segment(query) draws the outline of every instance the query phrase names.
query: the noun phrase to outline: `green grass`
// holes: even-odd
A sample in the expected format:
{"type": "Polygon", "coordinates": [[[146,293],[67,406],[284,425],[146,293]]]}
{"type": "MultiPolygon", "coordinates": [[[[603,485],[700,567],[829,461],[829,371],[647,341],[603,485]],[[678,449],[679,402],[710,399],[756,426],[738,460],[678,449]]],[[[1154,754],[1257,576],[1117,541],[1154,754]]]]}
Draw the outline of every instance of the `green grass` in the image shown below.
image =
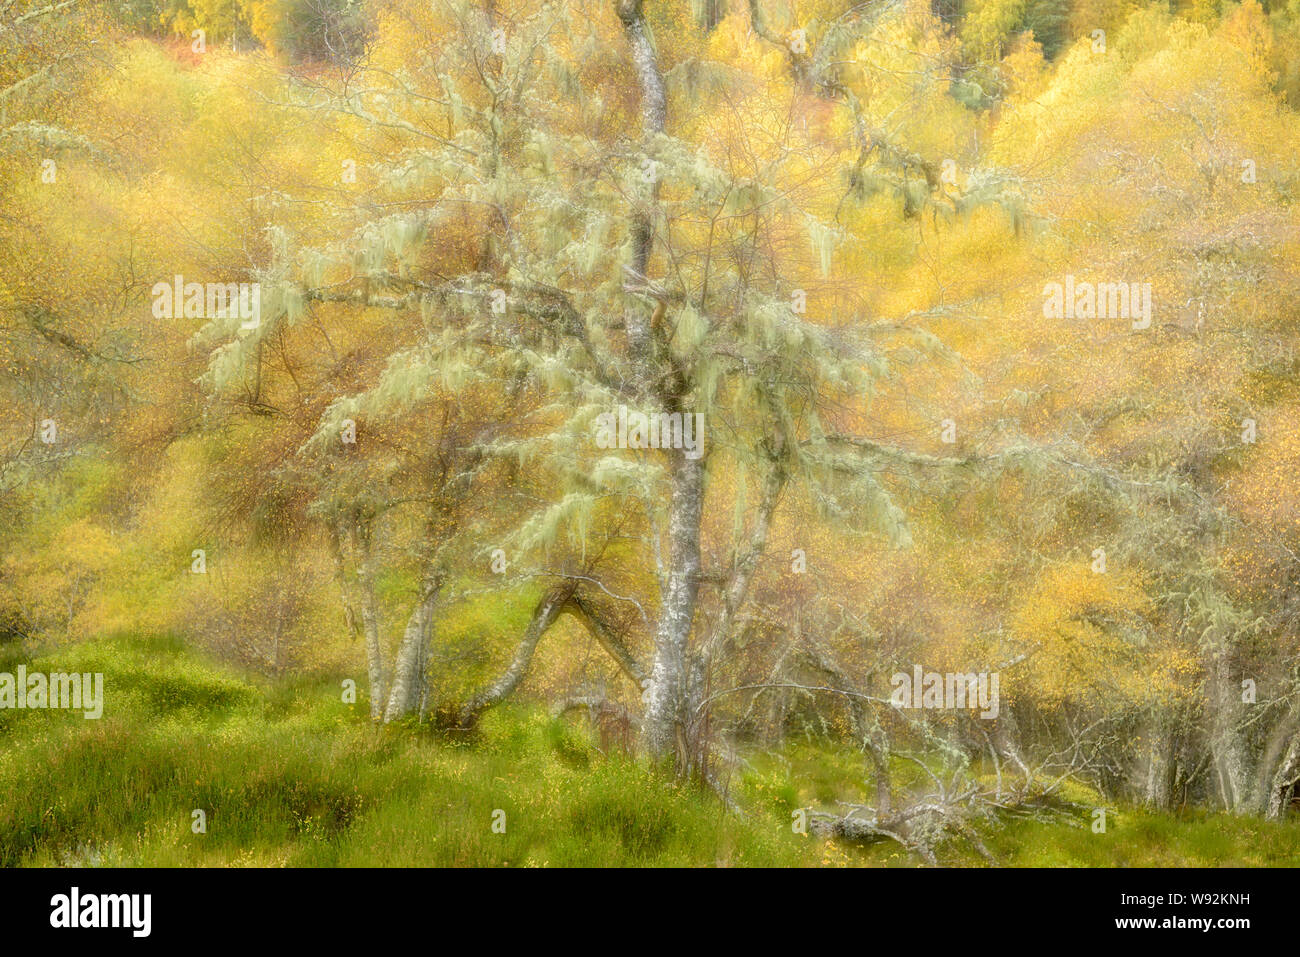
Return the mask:
{"type": "MultiPolygon", "coordinates": [[[[842,847],[791,832],[791,810],[804,804],[863,799],[862,760],[852,752],[795,744],[779,755],[752,755],[746,773],[729,783],[746,816],[728,815],[712,795],[657,775],[626,756],[600,754],[580,725],[550,719],[537,708],[516,704],[489,713],[473,740],[452,741],[411,726],[376,729],[365,718],[363,704],[345,705],[336,680],[263,683],[207,663],[175,640],[116,637],[74,646],[25,664],[38,671],[102,671],[106,677],[104,717],[87,721],[80,712],[0,710],[0,865],[234,866],[621,866],[914,866],[917,860],[896,846],[842,847]],[[206,833],[192,833],[193,810],[206,813],[206,833]],[[493,831],[496,812],[504,812],[505,833],[493,831]]],[[[1085,818],[989,821],[983,835],[1000,862],[1012,865],[1279,865],[1300,863],[1300,827],[1215,815],[1153,815],[1113,808],[1105,835],[1093,834],[1085,818]]],[[[946,862],[981,864],[965,847],[944,848],[946,862]]],[[[12,648],[0,654],[0,670],[11,672],[20,661],[12,648]]]]}
{"type": "MultiPolygon", "coordinates": [[[[0,865],[79,864],[174,866],[221,865],[794,865],[816,863],[810,845],[774,819],[740,824],[708,796],[657,777],[629,759],[600,755],[581,730],[524,707],[506,707],[488,715],[474,740],[457,744],[412,727],[375,729],[366,721],[361,705],[344,705],[339,682],[263,685],[204,663],[176,642],[120,638],[87,643],[28,663],[29,670],[103,671],[106,685],[104,717],[88,721],[78,712],[0,710],[0,865]],[[194,809],[206,812],[206,834],[191,832],[194,809]],[[492,831],[494,811],[505,811],[505,834],[492,831]]],[[[0,659],[0,670],[14,670],[13,654],[0,659]]]]}

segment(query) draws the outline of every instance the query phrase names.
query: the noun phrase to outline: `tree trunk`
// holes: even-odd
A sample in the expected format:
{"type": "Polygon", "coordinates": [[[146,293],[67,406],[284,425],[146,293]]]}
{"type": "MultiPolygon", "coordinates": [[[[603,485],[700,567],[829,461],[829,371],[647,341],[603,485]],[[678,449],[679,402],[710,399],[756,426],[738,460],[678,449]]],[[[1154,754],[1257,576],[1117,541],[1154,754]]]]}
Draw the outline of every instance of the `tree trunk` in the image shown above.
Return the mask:
{"type": "MultiPolygon", "coordinates": [[[[616,9],[629,44],[633,69],[637,76],[641,99],[643,143],[647,144],[666,129],[666,90],[644,18],[641,0],[617,0],[616,9]]],[[[629,267],[638,279],[646,278],[653,238],[652,208],[658,197],[660,179],[653,165],[646,168],[641,207],[634,210],[631,219],[632,249],[629,267]]],[[[630,309],[625,316],[629,351],[640,373],[638,385],[644,389],[651,378],[644,364],[650,354],[650,326],[645,316],[638,309],[630,309]]]]}
{"type": "Polygon", "coordinates": [[[432,632],[433,615],[441,585],[440,579],[431,579],[422,585],[420,598],[408,621],[394,663],[391,688],[384,714],[385,723],[397,720],[417,709],[424,679],[423,663],[426,657],[426,648],[432,632]]]}
{"type": "Polygon", "coordinates": [[[661,601],[660,618],[655,640],[655,654],[646,700],[643,730],[643,742],[648,753],[656,758],[666,755],[676,746],[679,731],[683,731],[686,652],[694,621],[700,574],[700,533],[703,499],[703,461],[676,454],[672,459],[672,484],[669,521],[669,565],[667,586],[661,601]]]}
{"type": "Polygon", "coordinates": [[[349,522],[341,520],[330,526],[330,540],[347,628],[355,636],[364,637],[368,679],[370,719],[377,721],[382,718],[386,692],[386,679],[380,637],[380,616],[374,589],[374,568],[372,550],[372,527],[369,522],[355,518],[349,522]],[[357,587],[352,586],[352,574],[348,569],[349,555],[356,564],[355,575],[357,587]],[[355,608],[358,604],[361,610],[359,616],[355,608]]]}
{"type": "Polygon", "coordinates": [[[347,551],[344,543],[352,539],[352,526],[346,526],[342,519],[328,525],[329,545],[335,568],[335,576],[344,613],[345,628],[355,637],[361,636],[361,628],[355,608],[356,602],[350,582],[347,564],[347,551]]]}
{"type": "Polygon", "coordinates": [[[358,574],[361,593],[361,615],[367,660],[370,714],[372,721],[379,721],[382,717],[383,704],[386,691],[386,680],[380,636],[380,617],[374,586],[374,574],[369,527],[359,531],[361,562],[358,574]]]}
{"type": "Polygon", "coordinates": [[[1250,803],[1250,791],[1244,742],[1239,729],[1239,720],[1241,708],[1240,689],[1233,684],[1229,646],[1226,641],[1212,648],[1210,677],[1211,683],[1211,749],[1221,800],[1225,809],[1236,812],[1246,809],[1250,803]]]}
{"type": "Polygon", "coordinates": [[[1286,755],[1271,782],[1268,803],[1266,810],[1266,818],[1273,820],[1280,819],[1284,811],[1294,796],[1296,787],[1300,782],[1300,735],[1296,735],[1292,740],[1286,755]]]}
{"type": "MultiPolygon", "coordinates": [[[[877,819],[887,816],[892,812],[892,775],[890,767],[891,743],[887,733],[876,716],[869,711],[862,698],[857,696],[857,687],[829,653],[813,639],[803,643],[813,664],[831,679],[831,686],[850,693],[846,698],[853,736],[871,763],[874,775],[877,819]]],[[[872,674],[870,693],[876,695],[880,694],[874,686],[876,679],[872,674]]]]}
{"type": "Polygon", "coordinates": [[[574,615],[584,626],[597,642],[615,661],[623,672],[640,688],[648,677],[647,673],[628,646],[622,635],[611,626],[596,604],[575,592],[565,609],[574,615]]]}
{"type": "Polygon", "coordinates": [[[460,708],[457,714],[457,722],[460,727],[470,727],[482,712],[508,697],[525,677],[540,639],[558,618],[573,594],[573,584],[569,583],[548,592],[539,603],[510,664],[505,672],[495,681],[460,708]]]}
{"type": "MultiPolygon", "coordinates": [[[[673,455],[669,524],[670,556],[667,580],[662,588],[660,618],[655,638],[654,660],[646,693],[642,737],[646,751],[658,758],[674,751],[684,731],[686,653],[694,618],[700,571],[699,542],[703,492],[703,461],[673,455]]],[[[666,129],[666,93],[640,0],[616,0],[616,9],[629,44],[631,64],[639,83],[643,145],[647,146],[666,129]]],[[[631,214],[631,261],[628,268],[637,282],[647,279],[654,229],[653,209],[658,197],[659,178],[653,164],[647,167],[642,196],[631,214]]],[[[659,378],[654,370],[650,325],[638,309],[630,309],[626,318],[629,354],[635,365],[638,389],[648,398],[659,378]]],[[[667,405],[673,396],[662,394],[654,397],[667,405]]]]}
{"type": "Polygon", "coordinates": [[[1165,715],[1156,715],[1146,721],[1138,738],[1148,742],[1140,770],[1141,774],[1139,783],[1144,805],[1157,810],[1167,810],[1172,804],[1172,773],[1173,735],[1165,715]]]}

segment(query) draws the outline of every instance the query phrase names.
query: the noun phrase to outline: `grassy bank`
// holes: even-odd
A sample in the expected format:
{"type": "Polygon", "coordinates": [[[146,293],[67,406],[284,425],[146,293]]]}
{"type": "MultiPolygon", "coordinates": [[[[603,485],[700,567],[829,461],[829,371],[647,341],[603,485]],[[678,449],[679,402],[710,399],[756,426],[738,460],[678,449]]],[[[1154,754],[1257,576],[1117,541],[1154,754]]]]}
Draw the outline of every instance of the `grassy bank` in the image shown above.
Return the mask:
{"type": "MultiPolygon", "coordinates": [[[[343,704],[340,680],[270,685],[204,662],[176,640],[118,637],[70,647],[28,662],[11,650],[0,659],[0,670],[104,672],[106,686],[104,716],[87,721],[80,712],[0,710],[0,865],[280,866],[447,865],[497,866],[652,865],[728,866],[914,865],[917,860],[893,845],[847,848],[791,832],[791,808],[860,795],[860,763],[853,755],[797,744],[779,755],[756,755],[730,786],[746,813],[743,820],[725,812],[714,796],[658,778],[625,756],[601,754],[580,724],[553,720],[539,709],[518,704],[491,712],[474,738],[455,742],[412,727],[375,729],[365,719],[364,704],[343,704]],[[204,811],[207,833],[193,833],[193,811],[204,811]]],[[[1000,861],[1010,865],[1300,865],[1300,824],[1273,825],[1220,815],[1155,815],[1119,808],[1110,815],[1106,834],[1092,834],[1087,818],[1062,814],[1050,822],[1016,819],[989,823],[984,839],[1000,861]]],[[[980,863],[963,848],[949,847],[945,861],[980,863]]]]}

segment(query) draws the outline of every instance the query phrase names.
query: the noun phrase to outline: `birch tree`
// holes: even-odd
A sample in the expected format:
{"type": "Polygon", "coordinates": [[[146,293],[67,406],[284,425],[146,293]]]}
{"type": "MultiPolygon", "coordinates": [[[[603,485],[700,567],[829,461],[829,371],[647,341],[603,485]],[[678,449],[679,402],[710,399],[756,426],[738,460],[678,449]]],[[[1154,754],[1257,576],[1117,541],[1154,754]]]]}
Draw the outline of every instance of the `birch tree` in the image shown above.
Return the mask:
{"type": "MultiPolygon", "coordinates": [[[[463,720],[516,688],[541,637],[566,608],[608,638],[592,599],[615,593],[582,557],[602,553],[609,534],[633,537],[645,575],[630,600],[643,610],[649,661],[641,664],[622,641],[616,658],[627,675],[644,674],[642,740],[647,753],[685,763],[689,718],[765,552],[769,526],[788,486],[801,487],[836,521],[904,543],[908,531],[889,476],[959,464],[872,435],[871,396],[894,387],[907,364],[952,359],[919,315],[906,324],[863,312],[836,294],[837,256],[866,254],[872,240],[839,220],[847,206],[879,192],[899,196],[902,217],[966,202],[1007,202],[1002,192],[952,197],[938,181],[938,159],[914,153],[873,122],[860,76],[837,66],[836,56],[870,34],[879,21],[855,8],[833,22],[817,51],[783,42],[760,20],[759,33],[782,57],[774,83],[724,64],[685,59],[666,65],[666,39],[656,39],[643,2],[622,0],[611,7],[570,2],[481,7],[450,0],[427,12],[403,11],[421,39],[415,54],[392,63],[377,57],[331,84],[312,79],[288,88],[285,103],[311,121],[334,123],[383,155],[356,203],[337,202],[328,224],[280,232],[261,275],[265,287],[261,325],[215,350],[209,380],[218,391],[246,373],[265,343],[311,318],[382,309],[406,318],[408,333],[373,387],[338,398],[324,413],[308,447],[333,444],[343,420],[382,416],[432,393],[513,385],[526,400],[500,413],[499,428],[461,436],[454,454],[483,463],[513,461],[528,469],[540,498],[458,471],[468,497],[495,493],[512,526],[503,540],[523,578],[542,579],[558,549],[566,556],[561,588],[545,591],[507,673],[459,711],[463,720]],[[706,423],[697,447],[603,448],[597,435],[627,410],[678,426],[706,423]],[[705,569],[701,541],[712,509],[738,516],[719,568],[705,569]],[[801,111],[844,111],[842,139],[790,121],[801,111]],[[749,500],[729,503],[710,493],[710,477],[725,471],[749,500]]],[[[429,640],[433,603],[445,579],[429,572],[389,676],[388,719],[410,710],[411,667],[429,640]]],[[[237,331],[214,323],[203,337],[219,343],[237,331]]],[[[425,545],[434,554],[444,547],[432,527],[425,545]]],[[[926,82],[935,89],[948,82],[936,66],[926,82]]]]}

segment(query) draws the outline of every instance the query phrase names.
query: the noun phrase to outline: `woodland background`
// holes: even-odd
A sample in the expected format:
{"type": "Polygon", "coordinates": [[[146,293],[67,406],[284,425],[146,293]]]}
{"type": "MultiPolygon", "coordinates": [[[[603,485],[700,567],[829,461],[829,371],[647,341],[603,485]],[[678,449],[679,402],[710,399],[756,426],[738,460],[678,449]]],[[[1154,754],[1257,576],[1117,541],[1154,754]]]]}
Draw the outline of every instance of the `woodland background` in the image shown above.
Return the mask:
{"type": "Polygon", "coordinates": [[[1300,121],[1300,2],[680,0],[131,0],[0,0],[0,653],[5,664],[105,672],[106,718],[0,711],[0,861],[16,863],[1299,863],[1294,794],[1300,778],[1300,354],[1300,121]],[[705,413],[705,457],[595,448],[592,422],[618,406],[705,413]],[[1000,715],[889,708],[890,675],[914,668],[1000,674],[1000,715]],[[1044,285],[1076,280],[1152,284],[1153,321],[1044,317],[1044,285]],[[260,283],[261,318],[155,315],[153,287],[178,275],[196,283],[260,283]],[[191,831],[192,808],[208,810],[208,833],[191,831]]]}

